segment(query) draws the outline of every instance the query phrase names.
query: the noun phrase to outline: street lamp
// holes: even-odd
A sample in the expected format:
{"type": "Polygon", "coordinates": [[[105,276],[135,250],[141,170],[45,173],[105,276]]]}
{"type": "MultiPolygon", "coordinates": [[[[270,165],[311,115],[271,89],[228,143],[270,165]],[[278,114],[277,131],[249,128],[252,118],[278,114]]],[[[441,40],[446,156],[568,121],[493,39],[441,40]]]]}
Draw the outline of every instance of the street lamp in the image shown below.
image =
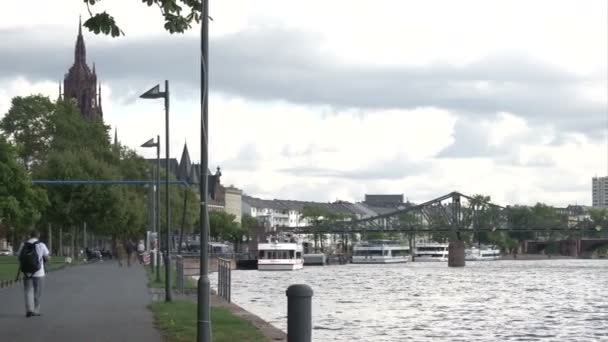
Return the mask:
{"type": "Polygon", "coordinates": [[[172,299],[171,292],[170,263],[170,220],[169,171],[169,155],[170,151],[169,144],[169,84],[168,80],[165,80],[165,91],[161,92],[158,85],[150,89],[139,97],[145,99],[155,99],[164,98],[165,107],[166,151],[165,167],[166,171],[166,194],[165,198],[166,202],[166,231],[167,229],[165,244],[165,292],[165,301],[169,303],[172,299]]]}
{"type": "Polygon", "coordinates": [[[141,145],[141,147],[148,148],[152,147],[156,147],[156,171],[154,179],[156,180],[155,189],[153,193],[154,195],[154,203],[153,210],[154,214],[153,221],[153,230],[156,234],[155,249],[156,249],[154,262],[156,270],[156,281],[160,283],[160,256],[159,252],[160,250],[159,246],[160,238],[160,138],[157,134],[156,143],[153,138],[141,145]]]}
{"type": "Polygon", "coordinates": [[[200,79],[201,131],[200,139],[201,151],[200,182],[199,187],[201,203],[199,225],[200,223],[200,249],[199,266],[200,276],[198,281],[197,300],[197,342],[211,342],[210,294],[210,290],[208,250],[209,232],[208,203],[208,123],[208,77],[209,73],[208,36],[208,23],[209,0],[201,0],[201,70],[200,68],[201,75],[200,79]]]}

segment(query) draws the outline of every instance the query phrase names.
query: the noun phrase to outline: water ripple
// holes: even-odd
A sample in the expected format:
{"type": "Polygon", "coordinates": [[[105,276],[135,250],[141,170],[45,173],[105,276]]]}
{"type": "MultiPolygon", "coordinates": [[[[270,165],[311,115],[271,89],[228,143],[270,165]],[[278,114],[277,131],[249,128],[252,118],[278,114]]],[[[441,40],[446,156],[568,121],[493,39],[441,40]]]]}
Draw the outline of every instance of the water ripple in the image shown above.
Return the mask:
{"type": "MultiPolygon", "coordinates": [[[[290,284],[302,283],[310,285],[314,289],[313,306],[313,341],[465,341],[469,342],[490,341],[608,341],[608,296],[604,293],[608,282],[608,260],[552,260],[548,261],[508,261],[469,263],[462,269],[449,268],[443,263],[411,263],[404,265],[358,265],[310,267],[294,272],[232,271],[232,300],[281,329],[286,330],[286,289],[290,284]]],[[[211,284],[216,284],[216,275],[212,274],[211,284]]]]}

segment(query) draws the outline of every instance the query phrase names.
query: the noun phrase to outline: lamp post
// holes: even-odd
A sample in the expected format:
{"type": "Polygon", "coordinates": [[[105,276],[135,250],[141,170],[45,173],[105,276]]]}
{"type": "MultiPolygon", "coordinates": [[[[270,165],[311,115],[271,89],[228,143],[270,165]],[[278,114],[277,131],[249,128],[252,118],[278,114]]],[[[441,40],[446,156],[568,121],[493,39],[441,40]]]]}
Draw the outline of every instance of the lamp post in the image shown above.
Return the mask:
{"type": "Polygon", "coordinates": [[[160,282],[160,256],[159,252],[160,250],[159,246],[160,240],[160,138],[157,134],[156,143],[153,138],[141,145],[141,147],[147,148],[152,147],[156,147],[156,166],[155,173],[153,177],[156,183],[153,194],[154,199],[153,212],[153,231],[156,235],[155,245],[155,249],[156,249],[154,262],[155,266],[156,282],[160,282]]]}
{"type": "Polygon", "coordinates": [[[170,152],[169,143],[169,84],[168,80],[165,80],[165,91],[161,92],[158,85],[150,89],[139,97],[145,99],[153,99],[164,98],[165,108],[166,157],[165,162],[166,176],[165,180],[166,186],[166,194],[165,198],[166,202],[166,223],[165,258],[165,301],[169,303],[172,299],[171,290],[170,265],[170,207],[169,184],[169,156],[170,152]]]}
{"type": "Polygon", "coordinates": [[[197,342],[211,342],[210,294],[210,290],[208,250],[209,232],[208,203],[208,123],[208,77],[209,73],[208,54],[208,24],[209,0],[201,0],[201,65],[200,89],[201,119],[201,152],[200,182],[199,187],[201,203],[199,225],[200,223],[200,255],[199,260],[200,270],[200,276],[198,281],[197,300],[197,342]]]}

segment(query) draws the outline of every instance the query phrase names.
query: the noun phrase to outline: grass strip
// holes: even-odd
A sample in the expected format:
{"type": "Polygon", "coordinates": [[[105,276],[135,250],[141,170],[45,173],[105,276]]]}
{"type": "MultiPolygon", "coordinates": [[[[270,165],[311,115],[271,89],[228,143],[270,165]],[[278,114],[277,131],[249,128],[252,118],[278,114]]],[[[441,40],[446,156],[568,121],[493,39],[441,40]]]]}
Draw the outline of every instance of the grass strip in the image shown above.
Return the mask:
{"type": "MultiPolygon", "coordinates": [[[[0,256],[0,280],[10,280],[15,279],[19,265],[17,257],[11,256],[0,256]]],[[[62,267],[65,263],[63,258],[51,258],[50,263],[45,264],[45,271],[51,271],[58,268],[62,267]]]]}
{"type": "MultiPolygon", "coordinates": [[[[165,288],[165,271],[164,266],[160,266],[160,273],[159,275],[160,281],[156,281],[156,277],[155,272],[149,264],[145,267],[148,280],[148,287],[153,288],[165,288]]],[[[186,276],[184,279],[184,289],[196,289],[197,285],[196,281],[190,277],[186,276]]],[[[176,289],[177,279],[177,273],[175,267],[172,267],[171,272],[171,276],[172,280],[171,287],[176,289]]]]}
{"type": "MultiPolygon", "coordinates": [[[[156,302],[150,305],[150,308],[154,314],[155,321],[159,329],[163,332],[170,342],[188,342],[196,340],[196,328],[197,310],[196,303],[189,301],[174,301],[169,303],[163,302],[156,302]]],[[[228,309],[219,307],[211,307],[211,314],[212,340],[215,342],[233,342],[237,341],[250,342],[261,342],[266,340],[260,331],[249,322],[232,314],[228,309]]]]}

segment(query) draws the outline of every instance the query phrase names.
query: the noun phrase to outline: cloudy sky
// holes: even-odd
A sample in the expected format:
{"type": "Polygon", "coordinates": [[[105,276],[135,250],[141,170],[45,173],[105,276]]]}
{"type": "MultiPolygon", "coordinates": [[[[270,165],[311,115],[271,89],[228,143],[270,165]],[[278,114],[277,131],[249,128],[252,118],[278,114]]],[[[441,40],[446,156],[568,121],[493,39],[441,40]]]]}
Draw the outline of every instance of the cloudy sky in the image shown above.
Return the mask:
{"type": "MultiPolygon", "coordinates": [[[[425,201],[455,190],[468,194],[484,193],[500,204],[533,204],[539,201],[554,205],[591,204],[591,177],[608,173],[606,130],[608,122],[608,9],[606,0],[461,1],[349,0],[345,1],[219,0],[211,2],[210,47],[210,165],[223,167],[223,183],[238,186],[248,194],[262,197],[325,201],[341,200],[360,201],[366,193],[403,193],[411,201],[425,201]]],[[[142,143],[165,130],[162,101],[139,100],[137,95],[168,78],[171,83],[171,155],[178,158],[186,141],[193,160],[199,161],[199,29],[182,35],[164,33],[158,8],[142,6],[141,1],[104,0],[93,9],[112,13],[127,35],[120,38],[99,37],[85,31],[88,63],[95,62],[102,88],[105,123],[118,128],[120,141],[150,158],[154,152],[137,147],[142,143]]],[[[4,0],[0,20],[0,117],[8,110],[12,96],[42,93],[56,98],[59,84],[72,61],[79,14],[88,15],[82,0],[4,0]]]]}

